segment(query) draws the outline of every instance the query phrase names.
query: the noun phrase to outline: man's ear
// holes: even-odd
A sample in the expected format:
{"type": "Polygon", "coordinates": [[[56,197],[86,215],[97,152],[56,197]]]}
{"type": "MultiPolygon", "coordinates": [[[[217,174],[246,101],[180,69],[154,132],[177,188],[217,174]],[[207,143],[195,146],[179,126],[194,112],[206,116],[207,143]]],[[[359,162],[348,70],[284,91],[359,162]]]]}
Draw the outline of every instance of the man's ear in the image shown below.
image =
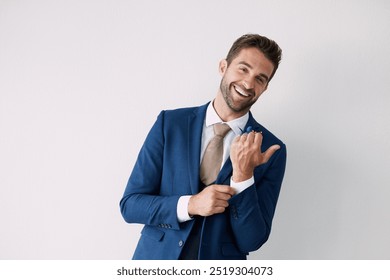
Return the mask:
{"type": "Polygon", "coordinates": [[[224,74],[226,71],[227,67],[227,63],[226,59],[224,59],[220,61],[219,66],[219,72],[221,75],[225,75],[224,74]]]}

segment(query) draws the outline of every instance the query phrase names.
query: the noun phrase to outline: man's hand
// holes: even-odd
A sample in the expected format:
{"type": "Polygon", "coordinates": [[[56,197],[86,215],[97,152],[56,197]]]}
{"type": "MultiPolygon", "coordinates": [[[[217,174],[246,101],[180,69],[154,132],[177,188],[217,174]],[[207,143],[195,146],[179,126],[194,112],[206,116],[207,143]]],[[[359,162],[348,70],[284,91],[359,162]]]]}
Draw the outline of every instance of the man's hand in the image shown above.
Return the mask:
{"type": "Polygon", "coordinates": [[[227,201],[233,196],[235,192],[230,186],[224,185],[210,185],[205,188],[199,193],[191,197],[188,204],[188,212],[190,216],[196,215],[205,216],[209,216],[215,214],[224,212],[226,207],[229,205],[227,201]]]}
{"type": "Polygon", "coordinates": [[[269,147],[263,154],[260,149],[263,140],[262,134],[253,131],[248,134],[246,133],[236,137],[233,141],[231,145],[230,152],[230,157],[232,162],[233,170],[233,174],[232,178],[234,182],[239,182],[247,180],[253,176],[253,172],[256,166],[260,165],[267,162],[269,160],[276,150],[280,149],[280,145],[274,145],[269,147]]]}

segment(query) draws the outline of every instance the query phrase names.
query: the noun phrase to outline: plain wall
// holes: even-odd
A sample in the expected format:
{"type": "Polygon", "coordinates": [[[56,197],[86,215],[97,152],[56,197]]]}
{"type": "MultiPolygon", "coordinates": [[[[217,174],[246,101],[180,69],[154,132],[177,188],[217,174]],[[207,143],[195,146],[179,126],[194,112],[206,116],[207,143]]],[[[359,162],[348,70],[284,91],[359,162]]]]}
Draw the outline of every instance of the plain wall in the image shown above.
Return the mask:
{"type": "Polygon", "coordinates": [[[277,41],[284,51],[283,60],[267,91],[251,109],[256,119],[284,141],[288,149],[288,164],[269,241],[258,251],[250,255],[250,259],[389,259],[390,255],[390,115],[388,111],[390,104],[390,2],[385,0],[297,1],[187,1],[175,0],[153,1],[86,0],[62,1],[0,1],[0,259],[127,259],[131,257],[142,226],[125,224],[119,212],[119,202],[140,148],[158,113],[164,109],[201,105],[214,98],[219,85],[218,62],[223,59],[234,40],[245,33],[260,33],[277,41]]]}

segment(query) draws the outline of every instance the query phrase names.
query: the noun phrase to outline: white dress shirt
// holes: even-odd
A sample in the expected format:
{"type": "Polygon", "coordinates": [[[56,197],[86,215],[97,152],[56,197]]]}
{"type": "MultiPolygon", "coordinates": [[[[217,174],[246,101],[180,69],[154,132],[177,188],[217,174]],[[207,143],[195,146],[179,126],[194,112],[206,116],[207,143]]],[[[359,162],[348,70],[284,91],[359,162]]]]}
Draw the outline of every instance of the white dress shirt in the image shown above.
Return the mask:
{"type": "MultiPolygon", "coordinates": [[[[215,110],[213,106],[213,102],[210,102],[207,109],[202,133],[201,148],[200,161],[201,163],[202,158],[209,141],[213,138],[214,134],[213,125],[217,123],[225,123],[230,126],[231,129],[225,137],[224,140],[223,152],[223,156],[221,168],[222,168],[230,154],[230,146],[233,140],[236,136],[241,135],[249,118],[249,113],[248,113],[241,117],[228,122],[223,122],[218,115],[215,110]]],[[[184,222],[188,220],[192,219],[188,213],[188,203],[191,196],[189,195],[180,197],[177,206],[177,216],[179,222],[184,222]]],[[[253,184],[254,184],[254,179],[253,177],[245,181],[236,183],[231,178],[230,185],[235,191],[237,194],[241,192],[253,184]]]]}

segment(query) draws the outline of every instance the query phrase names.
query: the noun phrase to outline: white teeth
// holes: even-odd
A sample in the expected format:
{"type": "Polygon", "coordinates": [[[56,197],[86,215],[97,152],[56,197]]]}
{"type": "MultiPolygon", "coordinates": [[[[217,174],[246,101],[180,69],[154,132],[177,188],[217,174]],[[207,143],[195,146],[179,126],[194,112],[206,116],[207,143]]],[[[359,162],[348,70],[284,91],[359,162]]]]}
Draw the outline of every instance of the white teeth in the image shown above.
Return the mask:
{"type": "Polygon", "coordinates": [[[234,87],[238,93],[246,97],[250,96],[244,91],[244,90],[237,86],[234,86],[234,87]]]}

